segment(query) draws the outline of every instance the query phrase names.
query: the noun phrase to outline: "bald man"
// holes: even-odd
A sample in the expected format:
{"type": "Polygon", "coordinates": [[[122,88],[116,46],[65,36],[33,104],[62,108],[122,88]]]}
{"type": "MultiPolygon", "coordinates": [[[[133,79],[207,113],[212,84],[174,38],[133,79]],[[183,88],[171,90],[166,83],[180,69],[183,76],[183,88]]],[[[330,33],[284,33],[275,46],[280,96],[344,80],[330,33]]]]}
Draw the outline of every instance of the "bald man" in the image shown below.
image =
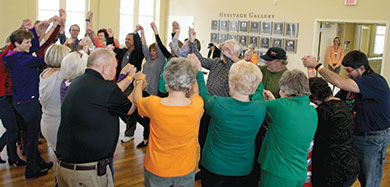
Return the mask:
{"type": "Polygon", "coordinates": [[[58,133],[56,152],[59,161],[57,167],[56,174],[59,186],[71,186],[74,184],[79,184],[83,186],[113,186],[113,177],[108,166],[109,158],[113,156],[119,136],[119,114],[131,114],[131,101],[122,93],[132,81],[136,70],[135,66],[128,64],[122,69],[119,79],[124,79],[116,85],[113,81],[116,74],[117,63],[112,52],[106,49],[97,49],[89,56],[86,70],[84,74],[74,80],[70,86],[65,96],[61,111],[61,121],[58,133]]]}

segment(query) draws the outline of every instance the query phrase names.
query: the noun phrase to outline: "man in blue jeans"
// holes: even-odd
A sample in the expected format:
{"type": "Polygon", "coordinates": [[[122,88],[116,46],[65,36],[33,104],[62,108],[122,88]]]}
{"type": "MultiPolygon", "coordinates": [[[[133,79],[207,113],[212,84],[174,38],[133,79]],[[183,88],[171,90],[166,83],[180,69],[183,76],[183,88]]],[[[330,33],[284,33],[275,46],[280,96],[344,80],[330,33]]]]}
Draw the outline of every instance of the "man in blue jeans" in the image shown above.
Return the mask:
{"type": "Polygon", "coordinates": [[[385,159],[386,151],[390,137],[390,92],[388,84],[382,76],[374,72],[370,67],[366,55],[359,51],[352,51],[343,58],[342,64],[349,78],[344,78],[337,74],[325,68],[317,62],[315,57],[310,56],[306,56],[302,58],[304,66],[309,68],[313,68],[323,76],[328,81],[342,90],[335,96],[344,99],[354,116],[354,129],[355,133],[354,140],[354,145],[360,165],[359,180],[362,186],[373,187],[379,187],[382,179],[383,170],[383,166],[385,159]]]}

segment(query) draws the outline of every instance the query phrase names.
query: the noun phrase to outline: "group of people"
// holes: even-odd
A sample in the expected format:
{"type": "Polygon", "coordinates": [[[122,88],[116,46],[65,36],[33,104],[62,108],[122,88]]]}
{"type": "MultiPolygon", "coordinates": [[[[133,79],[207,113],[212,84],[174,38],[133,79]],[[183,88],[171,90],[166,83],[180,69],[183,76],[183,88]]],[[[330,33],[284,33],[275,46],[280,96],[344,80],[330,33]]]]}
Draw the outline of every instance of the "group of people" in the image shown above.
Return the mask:
{"type": "Polygon", "coordinates": [[[73,24],[69,29],[72,37],[68,38],[64,35],[66,16],[65,10],[60,10],[60,14],[47,21],[42,21],[33,26],[30,21],[24,20],[22,26],[10,35],[10,43],[1,53],[0,117],[7,131],[0,139],[0,145],[7,144],[9,165],[26,166],[25,178],[39,177],[46,174],[54,163],[42,160],[38,151],[38,139],[40,131],[56,154],[56,185],[61,186],[114,186],[113,157],[119,136],[119,118],[126,122],[126,132],[122,142],[129,142],[133,137],[136,122],[144,127],[143,141],[136,147],[147,147],[144,162],[144,172],[145,186],[193,186],[195,179],[201,179],[202,186],[294,186],[299,187],[309,184],[316,186],[351,186],[358,178],[362,186],[379,186],[382,177],[383,165],[390,134],[390,91],[386,80],[370,68],[366,55],[358,51],[352,51],[335,64],[328,64],[335,71],[341,62],[349,78],[345,78],[327,69],[312,56],[304,56],[301,61],[305,67],[320,74],[324,78],[314,77],[308,78],[301,70],[288,70],[286,66],[288,62],[285,50],[276,47],[270,48],[262,57],[266,65],[257,67],[252,45],[242,60],[240,56],[241,48],[237,40],[229,40],[220,44],[218,49],[213,43],[209,44],[210,51],[207,58],[202,56],[194,28],[189,28],[187,41],[179,42],[180,24],[173,21],[172,40],[169,51],[160,39],[156,23],[150,23],[157,42],[147,46],[143,26],[138,24],[134,32],[126,36],[125,48],[120,48],[111,29],[100,29],[96,34],[92,24],[93,12],[88,12],[86,16],[87,33],[83,39],[78,40],[79,26],[73,24]],[[19,131],[19,122],[26,133],[26,162],[19,158],[16,147],[19,131]],[[327,82],[341,88],[340,92],[334,97],[327,82]],[[198,142],[201,148],[199,167],[200,171],[196,174],[198,142]],[[203,69],[210,70],[205,83],[203,69]],[[58,38],[63,45],[54,44],[58,38]],[[96,48],[90,51],[91,43],[96,48]],[[48,30],[50,21],[54,25],[48,30]],[[20,123],[15,116],[20,116],[20,123]]]}

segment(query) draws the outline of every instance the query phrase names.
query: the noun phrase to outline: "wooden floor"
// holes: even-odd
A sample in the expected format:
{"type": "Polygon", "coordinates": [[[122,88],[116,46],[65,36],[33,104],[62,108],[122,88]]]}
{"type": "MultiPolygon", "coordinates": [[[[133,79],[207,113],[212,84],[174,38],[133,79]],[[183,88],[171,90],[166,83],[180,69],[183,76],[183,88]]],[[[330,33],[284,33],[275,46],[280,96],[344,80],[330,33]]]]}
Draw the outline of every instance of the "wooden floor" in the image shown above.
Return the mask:
{"type": "MultiPolygon", "coordinates": [[[[143,167],[143,163],[145,152],[145,148],[139,149],[135,148],[137,144],[142,141],[142,135],[143,127],[137,124],[137,127],[135,139],[127,143],[121,143],[119,142],[114,156],[115,186],[120,187],[128,186],[135,187],[139,187],[144,186],[143,167]]],[[[18,167],[8,166],[8,164],[0,164],[0,186],[9,187],[29,186],[34,187],[54,187],[54,170],[49,171],[48,175],[39,178],[26,180],[24,176],[24,171],[25,167],[18,167]]],[[[42,138],[43,144],[38,146],[42,156],[47,161],[49,160],[55,162],[56,159],[54,153],[47,146],[46,141],[42,138]]],[[[390,187],[390,158],[389,154],[390,146],[387,152],[386,158],[389,162],[385,162],[384,177],[381,186],[384,187],[390,187]]],[[[1,157],[6,160],[6,148],[1,153],[1,157]]],[[[121,136],[122,138],[125,125],[121,122],[121,136]]],[[[194,186],[201,186],[199,181],[197,181],[194,186]]],[[[2,125],[0,128],[0,134],[4,131],[2,125]]],[[[354,187],[360,186],[357,181],[353,186],[354,187]]]]}

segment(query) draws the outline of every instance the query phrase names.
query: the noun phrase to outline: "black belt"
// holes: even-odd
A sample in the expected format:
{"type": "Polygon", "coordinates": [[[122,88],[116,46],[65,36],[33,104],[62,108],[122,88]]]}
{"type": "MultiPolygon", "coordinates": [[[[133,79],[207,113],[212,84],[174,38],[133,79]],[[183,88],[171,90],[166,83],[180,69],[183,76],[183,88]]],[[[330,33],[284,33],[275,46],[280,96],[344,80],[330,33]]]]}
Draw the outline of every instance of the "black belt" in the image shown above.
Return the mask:
{"type": "Polygon", "coordinates": [[[96,169],[96,165],[85,166],[76,164],[68,163],[63,161],[59,161],[59,165],[65,168],[73,170],[94,170],[96,169]]]}
{"type": "Polygon", "coordinates": [[[387,129],[382,131],[376,132],[355,132],[355,136],[367,136],[380,135],[384,134],[390,131],[390,128],[387,129]]]}

